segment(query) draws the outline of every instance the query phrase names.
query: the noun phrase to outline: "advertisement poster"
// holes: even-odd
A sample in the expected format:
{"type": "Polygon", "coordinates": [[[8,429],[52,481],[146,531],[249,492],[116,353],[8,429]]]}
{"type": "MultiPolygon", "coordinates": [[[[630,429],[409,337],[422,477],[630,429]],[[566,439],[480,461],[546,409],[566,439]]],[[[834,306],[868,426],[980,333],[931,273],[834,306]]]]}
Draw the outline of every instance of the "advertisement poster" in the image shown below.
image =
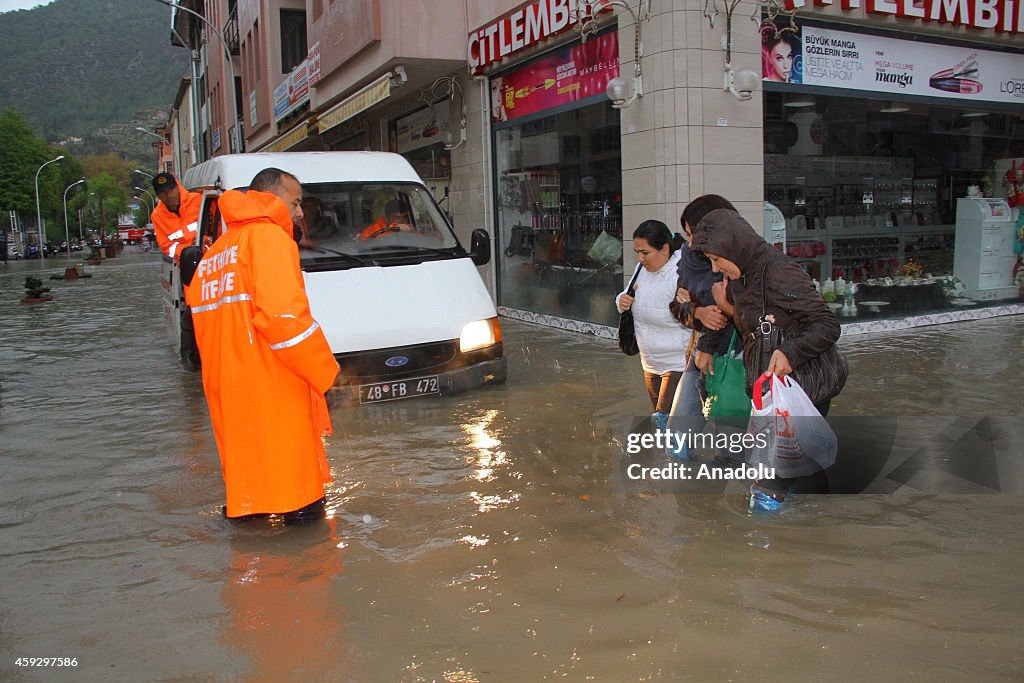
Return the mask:
{"type": "Polygon", "coordinates": [[[619,61],[617,32],[611,31],[586,42],[557,50],[545,57],[503,76],[492,79],[492,117],[495,122],[505,121],[603,93],[609,80],[619,75],[619,61]]]}
{"type": "Polygon", "coordinates": [[[395,129],[396,137],[394,151],[403,154],[422,147],[436,143],[441,142],[441,126],[449,121],[450,100],[444,100],[431,107],[424,108],[397,120],[395,129]]]}
{"type": "Polygon", "coordinates": [[[321,73],[320,68],[321,61],[320,46],[319,40],[309,49],[307,58],[308,68],[308,83],[309,87],[315,87],[319,81],[321,73]]]}
{"type": "Polygon", "coordinates": [[[274,116],[275,120],[279,119],[287,113],[289,105],[289,77],[287,77],[274,89],[274,116]]]}
{"type": "Polygon", "coordinates": [[[950,98],[971,103],[1024,103],[1024,56],[962,47],[911,41],[805,26],[797,32],[787,31],[780,32],[769,26],[762,33],[762,71],[764,80],[895,94],[950,98]]]}
{"type": "Polygon", "coordinates": [[[309,63],[308,58],[297,65],[274,90],[274,120],[279,120],[297,108],[309,99],[308,69],[309,63]]]}

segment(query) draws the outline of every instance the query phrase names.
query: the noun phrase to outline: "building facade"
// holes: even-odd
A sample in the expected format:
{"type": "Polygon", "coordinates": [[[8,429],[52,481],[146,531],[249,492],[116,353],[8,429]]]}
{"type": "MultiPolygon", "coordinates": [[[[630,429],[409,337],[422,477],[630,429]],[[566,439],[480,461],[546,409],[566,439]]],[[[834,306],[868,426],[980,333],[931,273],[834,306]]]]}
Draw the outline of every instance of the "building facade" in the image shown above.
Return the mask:
{"type": "MultiPolygon", "coordinates": [[[[201,22],[182,19],[178,29],[200,53],[198,127],[203,143],[196,160],[231,150],[233,100],[245,151],[372,149],[397,152],[409,158],[452,218],[461,241],[482,226],[494,237],[495,257],[483,273],[503,314],[582,331],[605,331],[618,319],[612,300],[636,267],[630,234],[641,221],[655,218],[678,230],[682,208],[701,193],[721,194],[820,281],[844,279],[872,287],[904,271],[908,260],[934,275],[955,274],[959,200],[977,191],[989,197],[1007,195],[1013,170],[1024,163],[1024,15],[1014,3],[983,0],[864,0],[729,5],[701,0],[484,0],[480,2],[369,0],[212,0],[182,5],[224,22],[229,47],[237,34],[237,54],[202,39],[201,22]],[[226,92],[228,54],[237,75],[237,95],[226,92]]],[[[1008,295],[1002,276],[975,283],[976,297],[1008,295]]],[[[984,266],[994,272],[1004,267],[1002,254],[984,266]]]]}

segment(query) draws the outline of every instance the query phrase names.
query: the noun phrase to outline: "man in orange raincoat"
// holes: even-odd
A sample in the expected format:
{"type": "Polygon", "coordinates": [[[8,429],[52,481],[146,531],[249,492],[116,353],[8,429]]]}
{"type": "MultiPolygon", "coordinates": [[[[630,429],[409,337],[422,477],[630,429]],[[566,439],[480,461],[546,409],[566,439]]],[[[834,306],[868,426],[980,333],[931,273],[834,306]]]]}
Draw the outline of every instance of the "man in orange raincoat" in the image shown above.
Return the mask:
{"type": "Polygon", "coordinates": [[[293,176],[277,169],[266,169],[255,176],[247,193],[231,190],[218,197],[218,209],[227,228],[204,255],[185,294],[191,308],[202,365],[203,383],[222,466],[226,492],[226,517],[233,518],[270,513],[285,514],[285,522],[323,516],[324,483],[332,481],[321,437],[332,432],[324,394],[333,384],[340,370],[321,328],[311,315],[293,233],[293,222],[301,221],[301,186],[293,176]]]}
{"type": "Polygon", "coordinates": [[[398,232],[414,232],[411,225],[409,210],[401,200],[393,199],[385,205],[384,214],[376,221],[364,229],[359,235],[359,239],[364,240],[374,239],[383,235],[398,232]]]}
{"type": "Polygon", "coordinates": [[[152,182],[158,202],[151,215],[151,220],[154,225],[157,242],[162,252],[177,261],[180,249],[195,243],[202,197],[200,193],[187,192],[177,181],[174,176],[168,173],[159,173],[154,177],[152,182]]]}

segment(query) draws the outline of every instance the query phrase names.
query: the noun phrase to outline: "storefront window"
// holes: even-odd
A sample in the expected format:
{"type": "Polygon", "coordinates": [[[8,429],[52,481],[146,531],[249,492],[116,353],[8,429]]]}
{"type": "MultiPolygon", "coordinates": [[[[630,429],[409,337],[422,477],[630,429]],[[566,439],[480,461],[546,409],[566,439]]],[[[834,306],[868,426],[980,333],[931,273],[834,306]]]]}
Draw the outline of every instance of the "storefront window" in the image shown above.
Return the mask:
{"type": "MultiPolygon", "coordinates": [[[[957,241],[969,229],[958,209],[960,199],[977,194],[1005,200],[1010,190],[1006,172],[1024,162],[1024,116],[1009,111],[923,102],[895,101],[776,91],[765,92],[765,200],[779,209],[786,221],[786,249],[815,279],[864,283],[864,291],[893,284],[931,286],[934,291],[927,301],[909,302],[905,310],[897,312],[894,300],[892,313],[941,308],[951,299],[952,277],[961,276],[967,256],[957,254],[957,241]]],[[[984,287],[975,283],[974,291],[982,295],[984,287]]],[[[1005,231],[1012,242],[1012,225],[1005,231]]]]}
{"type": "Polygon", "coordinates": [[[499,305],[570,319],[613,325],[618,318],[613,299],[622,286],[621,168],[619,114],[607,101],[501,128],[495,132],[495,147],[499,258],[499,305]]]}

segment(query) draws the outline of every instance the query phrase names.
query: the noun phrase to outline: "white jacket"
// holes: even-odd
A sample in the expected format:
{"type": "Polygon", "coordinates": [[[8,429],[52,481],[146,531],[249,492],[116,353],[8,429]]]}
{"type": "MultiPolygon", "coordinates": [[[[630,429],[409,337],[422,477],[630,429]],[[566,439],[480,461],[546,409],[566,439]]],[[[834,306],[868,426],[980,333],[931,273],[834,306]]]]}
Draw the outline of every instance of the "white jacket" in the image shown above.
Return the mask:
{"type": "MultiPolygon", "coordinates": [[[[691,331],[680,323],[671,315],[668,306],[675,297],[677,281],[677,268],[681,255],[676,250],[665,265],[656,272],[650,272],[641,267],[635,286],[635,300],[632,306],[635,327],[642,365],[645,372],[659,374],[673,371],[682,372],[685,368],[685,355],[689,342],[691,331]]],[[[621,296],[627,292],[623,290],[616,298],[617,308],[621,296]]]]}

